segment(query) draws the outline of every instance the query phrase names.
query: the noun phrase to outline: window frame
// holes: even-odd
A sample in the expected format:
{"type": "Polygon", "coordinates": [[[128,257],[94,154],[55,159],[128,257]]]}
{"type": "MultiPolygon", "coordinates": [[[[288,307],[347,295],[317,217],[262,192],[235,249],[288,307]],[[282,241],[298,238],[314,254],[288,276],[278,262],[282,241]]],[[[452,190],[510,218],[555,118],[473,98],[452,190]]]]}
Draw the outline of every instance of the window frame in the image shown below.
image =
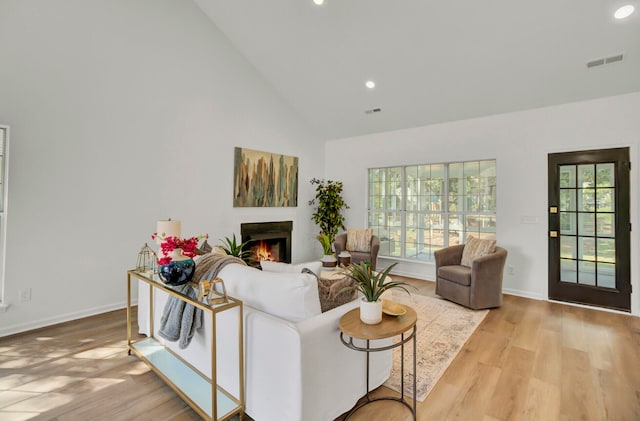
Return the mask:
{"type": "Polygon", "coordinates": [[[367,223],[381,239],[380,257],[417,262],[434,262],[433,254],[436,250],[455,244],[462,244],[470,234],[482,238],[495,238],[497,230],[497,159],[480,159],[478,160],[402,165],[368,168],[367,173],[368,184],[367,199],[367,223]],[[451,226],[453,220],[461,221],[460,228],[453,233],[451,226]],[[398,200],[388,200],[389,195],[400,196],[399,207],[388,206],[392,202],[397,206],[398,200]],[[461,185],[452,197],[452,180],[461,185]],[[459,165],[457,176],[453,179],[451,169],[455,165],[459,165]],[[483,222],[470,230],[470,220],[483,222]],[[400,175],[400,180],[389,180],[388,174],[400,175]],[[453,243],[451,235],[458,235],[458,242],[453,243]],[[410,247],[410,237],[415,237],[414,247],[410,247]],[[391,225],[388,221],[399,220],[399,224],[391,225]],[[424,230],[428,230],[429,239],[425,240],[424,230]],[[428,170],[429,177],[421,177],[428,170]],[[400,241],[400,247],[395,246],[395,241],[400,241]],[[380,219],[384,219],[385,223],[377,224],[380,219]],[[439,220],[440,224],[433,224],[433,220],[439,220]],[[452,204],[457,204],[458,208],[452,208],[452,204]]]}
{"type": "Polygon", "coordinates": [[[0,125],[0,131],[5,132],[2,140],[4,145],[0,145],[1,152],[0,157],[1,174],[0,187],[2,198],[2,202],[0,205],[0,311],[6,311],[7,305],[5,280],[6,266],[6,244],[7,222],[8,194],[9,162],[9,151],[10,127],[6,125],[0,125]]]}

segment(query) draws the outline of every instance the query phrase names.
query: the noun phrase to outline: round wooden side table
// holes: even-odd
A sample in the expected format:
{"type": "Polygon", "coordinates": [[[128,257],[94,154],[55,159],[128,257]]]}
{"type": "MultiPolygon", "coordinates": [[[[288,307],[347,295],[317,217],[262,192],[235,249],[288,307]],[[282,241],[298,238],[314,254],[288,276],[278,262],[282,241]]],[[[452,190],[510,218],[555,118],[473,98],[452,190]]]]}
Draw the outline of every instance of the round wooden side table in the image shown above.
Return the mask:
{"type": "Polygon", "coordinates": [[[354,309],[345,314],[339,321],[340,332],[340,338],[343,344],[349,348],[357,351],[366,352],[366,392],[365,401],[357,405],[349,411],[344,421],[348,420],[358,409],[372,402],[383,400],[389,400],[401,402],[412,412],[413,420],[416,421],[416,330],[417,314],[413,308],[402,305],[406,310],[406,314],[399,316],[390,316],[383,314],[382,322],[374,325],[365,324],[360,319],[360,308],[354,309]],[[378,352],[392,349],[401,346],[401,371],[400,375],[401,383],[400,389],[401,397],[388,396],[375,398],[370,398],[369,391],[369,353],[378,352]],[[413,406],[404,398],[404,344],[412,340],[413,344],[413,406]],[[400,335],[400,341],[387,346],[371,347],[370,341],[391,338],[400,335]],[[354,344],[354,339],[364,340],[366,345],[362,347],[354,344]],[[409,332],[408,336],[404,335],[409,332]]]}

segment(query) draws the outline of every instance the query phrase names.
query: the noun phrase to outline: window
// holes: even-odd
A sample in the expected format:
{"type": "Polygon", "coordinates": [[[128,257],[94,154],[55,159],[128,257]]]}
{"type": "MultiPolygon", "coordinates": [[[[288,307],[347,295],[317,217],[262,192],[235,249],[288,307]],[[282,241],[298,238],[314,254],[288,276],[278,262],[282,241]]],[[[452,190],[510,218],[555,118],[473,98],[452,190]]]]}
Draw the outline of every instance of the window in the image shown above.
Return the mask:
{"type": "Polygon", "coordinates": [[[7,153],[8,133],[8,127],[4,126],[0,126],[0,307],[4,301],[4,268],[6,228],[6,201],[7,197],[6,180],[8,174],[6,157],[7,153]]]}
{"type": "Polygon", "coordinates": [[[496,228],[496,160],[483,160],[478,161],[416,165],[369,169],[369,188],[368,225],[381,240],[380,255],[385,256],[427,261],[433,260],[433,252],[444,247],[463,243],[469,234],[482,238],[495,238],[496,228]]]}

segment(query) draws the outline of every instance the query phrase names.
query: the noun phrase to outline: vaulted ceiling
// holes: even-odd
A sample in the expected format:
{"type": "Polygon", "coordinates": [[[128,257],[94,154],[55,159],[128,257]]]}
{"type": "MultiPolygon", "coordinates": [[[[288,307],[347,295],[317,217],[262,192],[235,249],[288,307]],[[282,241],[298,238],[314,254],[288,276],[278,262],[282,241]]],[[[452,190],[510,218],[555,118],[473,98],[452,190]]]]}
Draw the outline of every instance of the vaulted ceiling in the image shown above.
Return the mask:
{"type": "Polygon", "coordinates": [[[326,140],[508,112],[640,91],[640,0],[543,0],[524,2],[509,0],[470,1],[388,0],[326,0],[320,7],[310,0],[194,0],[215,24],[288,103],[326,140]],[[635,4],[636,12],[624,20],[613,19],[615,9],[624,4],[635,4]],[[624,59],[588,68],[587,62],[621,55],[624,59]],[[375,81],[375,89],[364,87],[367,80],[375,81]]]}

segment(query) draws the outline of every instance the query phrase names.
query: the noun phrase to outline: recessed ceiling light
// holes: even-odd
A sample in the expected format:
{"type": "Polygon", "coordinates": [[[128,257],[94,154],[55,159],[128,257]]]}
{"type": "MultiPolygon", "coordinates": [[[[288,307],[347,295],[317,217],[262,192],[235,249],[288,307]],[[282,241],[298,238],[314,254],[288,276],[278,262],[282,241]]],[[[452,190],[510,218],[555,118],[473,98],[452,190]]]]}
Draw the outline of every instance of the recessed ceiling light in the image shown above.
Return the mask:
{"type": "Polygon", "coordinates": [[[315,4],[319,6],[323,4],[324,2],[324,0],[313,0],[314,4],[315,4]]]}
{"type": "Polygon", "coordinates": [[[369,80],[367,81],[366,81],[365,85],[368,89],[372,89],[375,88],[376,85],[374,81],[370,80],[369,80]]]}
{"type": "Polygon", "coordinates": [[[628,17],[633,13],[635,9],[633,5],[626,5],[619,8],[615,11],[614,16],[617,19],[623,19],[628,17]]]}

